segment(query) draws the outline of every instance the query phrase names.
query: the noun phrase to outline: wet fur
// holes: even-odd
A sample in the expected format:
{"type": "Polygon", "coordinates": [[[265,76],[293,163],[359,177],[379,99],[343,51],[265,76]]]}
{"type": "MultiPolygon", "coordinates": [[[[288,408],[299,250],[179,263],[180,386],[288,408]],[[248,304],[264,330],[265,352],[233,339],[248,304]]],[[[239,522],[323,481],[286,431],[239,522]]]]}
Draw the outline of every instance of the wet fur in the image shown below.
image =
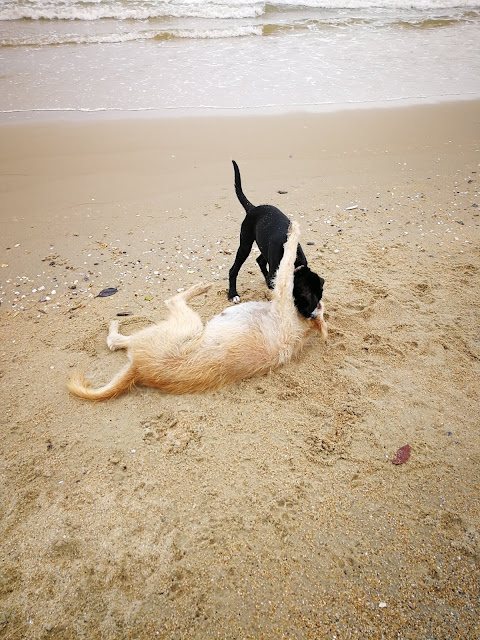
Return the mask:
{"type": "MultiPolygon", "coordinates": [[[[235,176],[235,191],[240,202],[246,211],[246,215],[241,225],[240,242],[234,263],[229,272],[229,285],[228,298],[237,304],[240,300],[236,285],[238,273],[251,251],[254,242],[256,242],[260,252],[257,262],[264,276],[267,286],[272,290],[274,278],[282,258],[284,244],[286,240],[290,222],[289,218],[276,207],[269,205],[254,206],[246,197],[242,190],[240,172],[236,162],[232,160],[235,176]]],[[[302,248],[299,243],[294,265],[295,269],[293,297],[298,310],[304,317],[308,318],[315,313],[323,294],[324,280],[309,268],[302,248]]]]}
{"type": "Polygon", "coordinates": [[[267,372],[288,362],[299,353],[311,332],[317,330],[326,339],[327,329],[321,304],[316,318],[306,319],[299,315],[293,303],[293,268],[300,231],[297,223],[292,223],[292,228],[276,278],[271,302],[248,302],[230,307],[213,317],[204,327],[199,315],[186,304],[190,299],[206,292],[212,284],[198,284],[164,302],[170,313],[166,320],[126,337],[118,332],[118,321],[111,322],[107,342],[111,350],[126,349],[129,363],[105,386],[93,390],[80,372],[74,374],[67,385],[71,393],[85,399],[102,400],[117,396],[137,384],[154,387],[170,393],[189,393],[216,389],[240,379],[267,372]]]}

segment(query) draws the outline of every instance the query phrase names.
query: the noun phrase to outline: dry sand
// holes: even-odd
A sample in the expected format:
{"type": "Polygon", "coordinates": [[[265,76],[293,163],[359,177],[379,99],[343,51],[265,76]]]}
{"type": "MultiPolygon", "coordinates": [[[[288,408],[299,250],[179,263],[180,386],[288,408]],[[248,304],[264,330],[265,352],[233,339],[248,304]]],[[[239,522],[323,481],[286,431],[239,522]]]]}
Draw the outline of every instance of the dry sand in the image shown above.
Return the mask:
{"type": "MultiPolygon", "coordinates": [[[[238,638],[438,638],[479,638],[480,484],[479,381],[479,102],[423,107],[316,115],[6,125],[0,128],[1,286],[1,420],[0,637],[5,639],[238,638]],[[214,281],[214,290],[193,304],[206,319],[226,306],[226,279],[244,212],[234,196],[231,158],[240,164],[246,196],[254,203],[274,203],[301,223],[304,247],[312,268],[326,278],[325,302],[330,334],[326,345],[314,337],[299,360],[274,373],[202,395],[168,396],[144,387],[110,402],[95,404],[69,397],[64,385],[73,367],[83,368],[96,384],[104,383],[125,361],[124,352],[110,353],[105,344],[108,323],[119,311],[132,311],[122,324],[127,333],[163,317],[162,301],[179,288],[198,281],[214,281]],[[412,455],[404,465],[391,464],[396,449],[409,443],[412,455]],[[107,298],[95,297],[104,287],[117,287],[119,293],[107,298]]],[[[264,299],[265,286],[252,254],[238,277],[243,300],[264,299]]]]}

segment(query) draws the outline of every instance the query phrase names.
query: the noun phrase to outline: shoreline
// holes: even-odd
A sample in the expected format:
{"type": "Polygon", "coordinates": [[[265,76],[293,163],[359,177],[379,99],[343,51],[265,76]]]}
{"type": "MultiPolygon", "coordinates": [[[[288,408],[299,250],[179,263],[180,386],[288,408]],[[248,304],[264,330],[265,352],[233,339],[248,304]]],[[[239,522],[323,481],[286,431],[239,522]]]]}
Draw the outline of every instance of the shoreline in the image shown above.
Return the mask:
{"type": "Polygon", "coordinates": [[[9,124],[16,124],[37,123],[54,121],[79,122],[94,122],[98,120],[104,121],[159,120],[186,118],[202,119],[206,118],[247,117],[292,116],[296,115],[319,116],[327,114],[338,113],[392,109],[402,109],[420,106],[424,107],[467,102],[480,102],[480,94],[465,94],[467,95],[405,98],[380,101],[297,105],[293,107],[281,106],[248,107],[244,108],[210,107],[174,107],[164,110],[153,108],[124,110],[108,108],[94,109],[62,109],[16,110],[0,112],[0,127],[9,124]]]}

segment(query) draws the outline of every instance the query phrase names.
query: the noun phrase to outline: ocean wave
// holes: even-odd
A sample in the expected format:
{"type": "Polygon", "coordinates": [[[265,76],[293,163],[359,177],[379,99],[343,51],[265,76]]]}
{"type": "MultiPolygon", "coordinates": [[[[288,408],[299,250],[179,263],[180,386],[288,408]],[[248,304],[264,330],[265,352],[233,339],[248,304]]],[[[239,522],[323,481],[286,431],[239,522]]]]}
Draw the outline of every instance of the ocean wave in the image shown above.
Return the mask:
{"type": "Polygon", "coordinates": [[[294,24],[282,24],[272,23],[242,26],[233,24],[219,28],[184,28],[154,28],[152,24],[147,28],[134,28],[122,30],[114,30],[116,22],[112,22],[112,32],[90,33],[76,33],[55,31],[15,34],[0,39],[0,47],[35,47],[69,45],[112,44],[139,41],[169,41],[179,39],[188,39],[192,40],[238,38],[263,36],[272,37],[292,33],[321,33],[331,29],[363,27],[376,28],[380,26],[392,28],[429,29],[447,27],[457,24],[473,21],[479,15],[467,13],[454,19],[443,16],[432,18],[409,20],[396,20],[386,23],[383,19],[362,17],[332,17],[327,20],[307,20],[299,21],[294,24]]]}
{"type": "Polygon", "coordinates": [[[272,0],[264,4],[266,12],[276,12],[283,9],[315,9],[338,10],[366,9],[407,10],[413,9],[422,10],[431,10],[454,9],[462,10],[479,8],[479,0],[303,0],[299,1],[291,0],[272,0]]]}
{"type": "Polygon", "coordinates": [[[248,26],[244,27],[234,27],[222,29],[184,29],[156,30],[152,29],[92,35],[68,33],[62,34],[54,33],[15,37],[0,39],[0,47],[22,47],[51,46],[81,44],[110,44],[152,40],[161,41],[180,39],[216,39],[255,36],[262,35],[262,27],[248,26]]]}
{"type": "Polygon", "coordinates": [[[339,10],[346,11],[368,9],[395,11],[402,10],[438,11],[452,9],[460,12],[470,9],[478,9],[480,0],[293,0],[272,0],[268,3],[255,0],[175,0],[167,1],[156,0],[70,0],[0,0],[0,20],[10,21],[23,19],[52,21],[61,20],[93,21],[106,19],[143,21],[153,19],[174,19],[191,18],[215,20],[259,18],[266,15],[279,14],[287,20],[289,11],[295,11],[318,9],[328,11],[339,10]]]}
{"type": "Polygon", "coordinates": [[[332,17],[322,20],[307,20],[291,24],[278,24],[274,23],[264,24],[262,28],[262,35],[267,36],[274,36],[279,34],[300,33],[304,31],[313,32],[323,32],[329,29],[342,28],[369,27],[376,28],[380,27],[399,28],[424,29],[442,27],[446,27],[466,22],[473,21],[473,17],[465,15],[456,18],[444,17],[446,16],[425,19],[417,18],[409,20],[395,19],[395,18],[387,20],[383,17],[351,17],[347,16],[337,17],[332,17]]]}
{"type": "Polygon", "coordinates": [[[248,2],[244,0],[237,2],[231,0],[221,3],[212,1],[199,3],[193,2],[171,3],[140,0],[131,0],[128,4],[121,1],[72,0],[63,2],[59,0],[41,0],[34,4],[24,0],[17,1],[7,0],[0,0],[0,20],[10,21],[23,19],[34,20],[69,20],[90,21],[107,19],[124,20],[144,20],[160,18],[191,18],[214,19],[231,19],[254,18],[264,13],[264,2],[248,2]]]}

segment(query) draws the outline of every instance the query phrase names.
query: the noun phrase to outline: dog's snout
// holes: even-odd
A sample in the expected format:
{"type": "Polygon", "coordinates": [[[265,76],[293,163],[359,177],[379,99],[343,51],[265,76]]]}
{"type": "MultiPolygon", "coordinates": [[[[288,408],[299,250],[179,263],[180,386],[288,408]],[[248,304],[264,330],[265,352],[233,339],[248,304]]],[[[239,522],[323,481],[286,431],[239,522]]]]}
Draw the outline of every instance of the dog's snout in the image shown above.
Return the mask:
{"type": "Polygon", "coordinates": [[[312,313],[310,317],[313,319],[315,319],[319,317],[323,320],[323,313],[324,307],[322,301],[319,301],[317,306],[315,310],[312,313]]]}

